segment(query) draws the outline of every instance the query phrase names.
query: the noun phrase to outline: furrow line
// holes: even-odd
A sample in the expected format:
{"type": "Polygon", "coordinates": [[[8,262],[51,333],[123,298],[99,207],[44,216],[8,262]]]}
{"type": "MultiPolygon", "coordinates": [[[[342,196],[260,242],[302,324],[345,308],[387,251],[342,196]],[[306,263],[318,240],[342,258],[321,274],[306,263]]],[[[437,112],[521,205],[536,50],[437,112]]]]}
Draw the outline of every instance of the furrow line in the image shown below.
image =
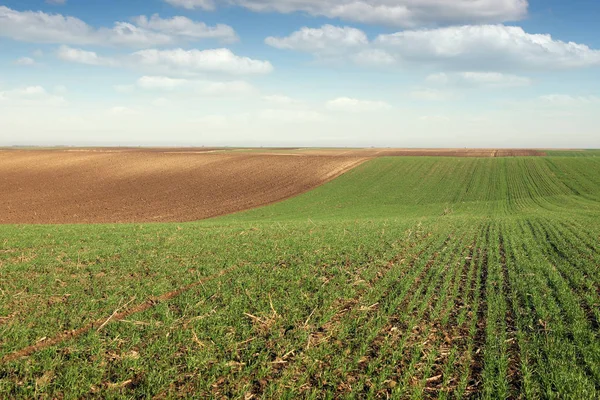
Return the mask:
{"type": "MultiPolygon", "coordinates": [[[[339,305],[337,310],[331,318],[325,324],[309,334],[307,345],[294,353],[289,362],[276,370],[272,369],[268,379],[262,379],[263,382],[272,382],[279,379],[290,371],[293,367],[298,367],[297,363],[292,362],[294,359],[300,361],[303,355],[310,349],[323,346],[330,341],[323,339],[335,334],[334,331],[339,325],[343,319],[348,318],[348,315],[353,313],[369,293],[369,289],[374,287],[382,280],[396,267],[403,263],[408,252],[417,246],[417,253],[410,256],[411,260],[407,268],[404,268],[400,274],[402,279],[420,257],[434,245],[434,239],[430,232],[418,238],[419,242],[415,242],[409,248],[405,248],[403,253],[395,257],[386,264],[384,268],[380,270],[364,289],[360,290],[353,298],[344,301],[339,305]],[[426,239],[422,247],[418,248],[418,243],[423,243],[423,239],[426,239]]],[[[268,386],[256,381],[250,393],[259,398],[263,397],[268,386]]]]}
{"type": "Polygon", "coordinates": [[[172,299],[191,289],[218,278],[236,269],[237,267],[231,267],[174,291],[169,292],[157,297],[149,299],[144,302],[124,311],[118,312],[116,311],[108,317],[97,320],[75,330],[65,332],[50,339],[45,340],[7,355],[2,358],[3,363],[11,362],[31,355],[43,349],[57,345],[69,340],[76,338],[94,329],[100,329],[112,322],[124,319],[134,314],[142,312],[155,307],[161,303],[172,299]]]}
{"type": "Polygon", "coordinates": [[[484,349],[486,341],[486,333],[487,297],[486,293],[488,276],[488,264],[489,258],[488,249],[490,241],[490,236],[491,224],[487,224],[483,245],[478,260],[480,264],[479,279],[479,287],[477,313],[477,321],[474,342],[475,350],[469,383],[467,389],[467,394],[474,394],[480,391],[482,383],[482,375],[484,364],[484,349]]]}
{"type": "Polygon", "coordinates": [[[507,305],[506,310],[506,325],[508,349],[508,377],[509,389],[511,393],[511,397],[518,396],[522,389],[522,378],[520,368],[520,350],[517,338],[517,330],[515,312],[515,306],[513,302],[513,291],[507,264],[507,258],[504,238],[501,228],[499,236],[500,258],[502,268],[503,288],[504,297],[507,305]]]}

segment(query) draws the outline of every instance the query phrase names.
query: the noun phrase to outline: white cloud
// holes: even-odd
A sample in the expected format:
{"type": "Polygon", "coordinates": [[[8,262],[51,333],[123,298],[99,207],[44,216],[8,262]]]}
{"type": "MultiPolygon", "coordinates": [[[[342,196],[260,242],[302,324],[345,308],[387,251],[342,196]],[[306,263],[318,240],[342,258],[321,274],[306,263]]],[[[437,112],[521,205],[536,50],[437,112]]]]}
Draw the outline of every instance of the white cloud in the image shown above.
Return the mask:
{"type": "Polygon", "coordinates": [[[100,57],[97,53],[80,49],[72,48],[68,46],[63,45],[58,49],[57,54],[58,58],[64,61],[77,63],[89,65],[99,65],[112,66],[117,65],[117,61],[110,58],[100,57]]]}
{"type": "Polygon", "coordinates": [[[5,91],[0,91],[0,104],[3,104],[3,107],[53,107],[65,105],[66,101],[63,97],[49,94],[43,86],[28,86],[22,88],[5,91]]]}
{"type": "Polygon", "coordinates": [[[368,45],[368,39],[365,33],[358,29],[347,27],[337,27],[330,25],[325,25],[318,29],[313,29],[305,27],[287,37],[282,38],[272,37],[266,37],[265,43],[276,48],[300,51],[320,55],[333,55],[347,52],[350,50],[362,47],[368,45]]]}
{"type": "Polygon", "coordinates": [[[193,39],[201,39],[210,38],[219,39],[230,42],[239,40],[233,28],[227,25],[219,24],[213,27],[208,26],[202,22],[196,22],[186,17],[178,16],[168,19],[162,19],[158,14],[154,14],[149,20],[147,16],[140,16],[133,19],[136,25],[142,28],[175,36],[193,39]]]}
{"type": "Polygon", "coordinates": [[[215,0],[164,0],[172,5],[190,9],[199,8],[207,10],[213,10],[216,3],[241,6],[256,12],[277,12],[282,13],[303,12],[315,16],[320,16],[364,23],[406,27],[429,25],[472,23],[493,23],[520,20],[527,15],[528,0],[383,0],[215,0]]]}
{"type": "Polygon", "coordinates": [[[600,51],[591,49],[585,45],[555,40],[549,35],[529,34],[519,27],[496,25],[487,25],[483,26],[464,26],[436,29],[400,32],[378,36],[373,44],[405,60],[424,63],[440,64],[456,67],[466,66],[478,70],[524,68],[550,69],[583,67],[600,65],[600,51]]]}
{"type": "Polygon", "coordinates": [[[31,66],[36,64],[35,60],[33,58],[27,57],[21,57],[15,61],[15,64],[21,66],[31,66]]]}
{"type": "Polygon", "coordinates": [[[533,83],[530,78],[510,74],[506,74],[495,72],[461,72],[459,73],[439,73],[430,75],[425,79],[429,83],[439,85],[446,85],[450,84],[459,86],[493,88],[504,88],[529,86],[533,83]]]}
{"type": "Polygon", "coordinates": [[[57,53],[59,58],[66,61],[90,65],[117,66],[129,67],[137,70],[141,68],[150,69],[153,73],[194,75],[210,73],[215,73],[235,75],[254,75],[267,74],[273,71],[273,65],[267,61],[263,61],[235,55],[231,50],[225,48],[204,50],[196,50],[172,49],[168,50],[148,49],[135,52],[129,55],[117,58],[103,57],[94,52],[73,48],[66,46],[61,46],[57,53]]]}
{"type": "Polygon", "coordinates": [[[165,50],[149,49],[140,51],[133,53],[130,61],[136,64],[149,67],[157,67],[169,70],[191,73],[224,73],[237,75],[267,74],[273,71],[273,66],[267,61],[256,60],[246,57],[237,56],[231,50],[224,48],[219,49],[203,50],[194,49],[190,50],[179,49],[165,50]]]}
{"type": "MultiPolygon", "coordinates": [[[[144,47],[158,45],[167,45],[178,41],[176,38],[170,35],[160,32],[151,31],[126,22],[116,22],[112,29],[102,28],[99,31],[100,37],[105,36],[108,43],[115,45],[120,45],[134,47],[144,47]]],[[[92,41],[93,44],[101,44],[101,42],[92,41]]]]}
{"type": "Polygon", "coordinates": [[[225,25],[218,25],[214,27],[209,27],[200,22],[196,22],[184,17],[176,17],[169,19],[162,19],[156,14],[149,19],[144,16],[134,17],[134,23],[126,22],[116,22],[112,28],[103,27],[96,29],[80,19],[59,14],[50,14],[39,11],[16,11],[4,6],[0,6],[0,36],[8,37],[15,40],[38,43],[54,43],[74,45],[90,45],[144,47],[169,45],[184,41],[196,40],[204,38],[217,38],[231,41],[237,38],[232,28],[225,25]]]}
{"type": "Polygon", "coordinates": [[[320,29],[303,28],[284,38],[267,38],[266,43],[275,47],[311,53],[319,58],[325,55],[355,62],[360,65],[375,66],[407,65],[411,64],[435,66],[457,70],[482,71],[497,71],[521,69],[559,69],[600,66],[600,51],[581,44],[556,40],[549,35],[529,34],[519,27],[499,25],[467,26],[457,26],[445,28],[417,30],[408,30],[391,34],[380,35],[370,43],[363,31],[352,28],[338,28],[326,25],[320,29]]]}
{"type": "Polygon", "coordinates": [[[345,97],[341,97],[327,102],[326,107],[330,110],[336,111],[353,112],[359,112],[376,111],[389,110],[393,107],[387,103],[382,101],[378,101],[362,100],[351,98],[345,97]]]}
{"type": "Polygon", "coordinates": [[[67,2],[67,0],[46,0],[46,3],[53,5],[65,5],[67,2]]]}
{"type": "Polygon", "coordinates": [[[199,8],[204,10],[208,10],[210,11],[215,9],[215,5],[213,0],[164,0],[168,3],[174,6],[189,9],[194,9],[199,8]]]}
{"type": "Polygon", "coordinates": [[[89,37],[95,33],[94,29],[81,20],[73,17],[66,17],[59,14],[48,14],[41,12],[26,11],[22,12],[16,11],[4,6],[0,6],[0,36],[10,37],[17,40],[33,42],[55,43],[70,42],[75,41],[79,43],[86,42],[89,37]]]}

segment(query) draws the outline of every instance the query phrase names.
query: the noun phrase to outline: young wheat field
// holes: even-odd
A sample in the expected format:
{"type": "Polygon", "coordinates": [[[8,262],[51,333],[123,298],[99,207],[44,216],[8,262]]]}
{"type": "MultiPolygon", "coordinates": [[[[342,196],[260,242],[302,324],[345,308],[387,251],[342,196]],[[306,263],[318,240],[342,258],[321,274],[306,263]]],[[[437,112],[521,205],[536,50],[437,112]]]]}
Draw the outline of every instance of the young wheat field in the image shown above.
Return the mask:
{"type": "Polygon", "coordinates": [[[431,157],[380,157],[364,163],[323,186],[280,203],[214,219],[184,223],[88,225],[0,225],[0,398],[234,398],[238,399],[353,398],[434,398],[451,399],[564,398],[587,399],[600,398],[600,151],[550,152],[541,157],[477,158],[431,157]]]}

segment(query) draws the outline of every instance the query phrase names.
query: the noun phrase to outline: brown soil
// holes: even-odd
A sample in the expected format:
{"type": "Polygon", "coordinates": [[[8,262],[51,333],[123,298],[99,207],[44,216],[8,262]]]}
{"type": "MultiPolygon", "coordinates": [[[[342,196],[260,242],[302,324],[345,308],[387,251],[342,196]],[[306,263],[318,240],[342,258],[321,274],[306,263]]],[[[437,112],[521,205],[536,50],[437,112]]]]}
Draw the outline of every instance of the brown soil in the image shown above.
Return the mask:
{"type": "Polygon", "coordinates": [[[104,223],[192,221],[252,208],[283,200],[309,190],[334,178],[365,161],[366,157],[337,155],[333,156],[305,155],[286,156],[243,152],[222,152],[204,149],[148,149],[68,149],[64,150],[20,150],[0,151],[0,224],[43,223],[104,223]]]}

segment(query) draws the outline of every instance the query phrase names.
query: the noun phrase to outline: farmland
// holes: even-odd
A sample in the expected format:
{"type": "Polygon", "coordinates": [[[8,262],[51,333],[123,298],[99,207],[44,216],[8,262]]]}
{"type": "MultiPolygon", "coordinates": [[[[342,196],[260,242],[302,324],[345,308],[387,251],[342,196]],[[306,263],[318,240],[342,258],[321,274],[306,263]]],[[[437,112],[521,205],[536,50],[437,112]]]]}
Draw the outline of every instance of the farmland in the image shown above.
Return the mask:
{"type": "Polygon", "coordinates": [[[305,192],[327,182],[370,158],[384,156],[447,156],[490,157],[540,155],[545,153],[533,150],[461,149],[255,149],[186,148],[60,148],[35,150],[0,149],[0,201],[5,208],[0,217],[0,224],[24,224],[171,222],[192,221],[227,214],[277,202],[305,192]]]}
{"type": "Polygon", "coordinates": [[[0,397],[79,398],[83,397],[214,398],[598,398],[600,390],[600,159],[597,152],[550,152],[540,157],[408,157],[377,157],[365,162],[356,154],[342,156],[358,166],[324,185],[309,181],[303,194],[278,203],[204,221],[190,222],[80,225],[0,225],[0,397]]]}
{"type": "Polygon", "coordinates": [[[324,156],[233,153],[218,153],[213,149],[158,149],[154,150],[138,149],[74,149],[70,150],[33,150],[0,152],[0,200],[6,209],[0,216],[0,223],[104,223],[189,221],[212,217],[267,204],[285,199],[313,188],[335,177],[366,159],[360,156],[324,156]]]}

